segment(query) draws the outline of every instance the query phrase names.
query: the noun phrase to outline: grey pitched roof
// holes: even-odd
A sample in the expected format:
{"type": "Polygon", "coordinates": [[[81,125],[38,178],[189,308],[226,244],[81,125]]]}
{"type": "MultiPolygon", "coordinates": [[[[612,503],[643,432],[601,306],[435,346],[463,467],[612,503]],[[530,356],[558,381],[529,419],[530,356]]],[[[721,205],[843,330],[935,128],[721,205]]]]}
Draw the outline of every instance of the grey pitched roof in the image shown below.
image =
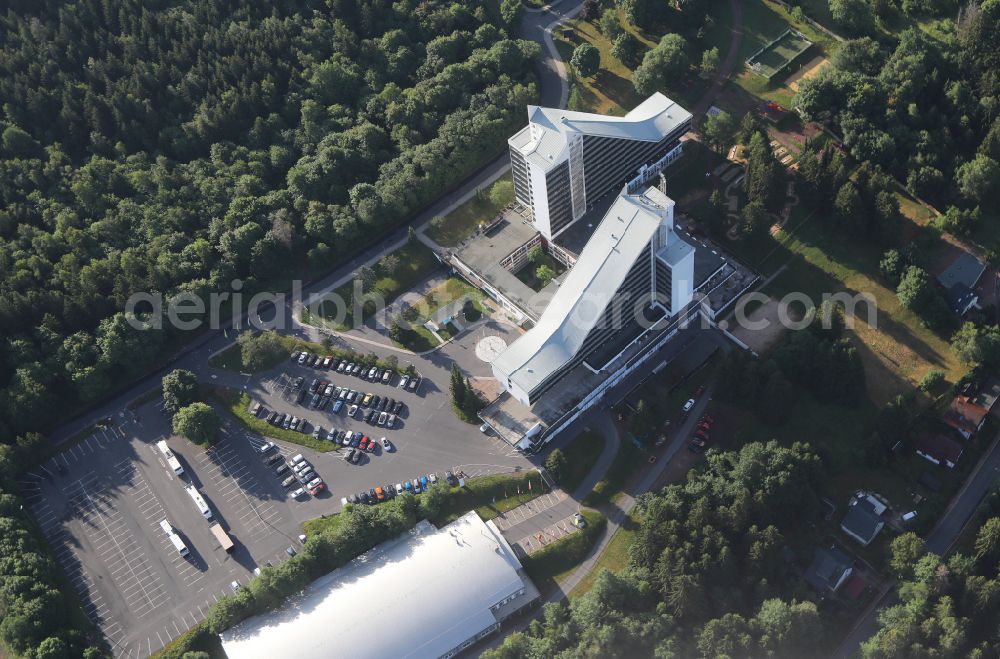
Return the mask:
{"type": "Polygon", "coordinates": [[[813,560],[805,572],[805,580],[819,590],[829,589],[834,590],[846,570],[850,569],[853,564],[853,558],[838,547],[821,547],[815,549],[813,560]]]}
{"type": "Polygon", "coordinates": [[[869,544],[875,537],[881,529],[884,523],[880,516],[875,513],[871,503],[864,499],[860,499],[853,505],[849,506],[848,511],[841,523],[841,529],[853,536],[865,545],[869,544]]]}
{"type": "Polygon", "coordinates": [[[691,113],[657,91],[623,117],[609,116],[536,106],[528,106],[529,125],[510,138],[509,144],[520,151],[525,158],[547,171],[564,160],[565,153],[568,148],[567,135],[571,133],[644,141],[659,141],[680,125],[691,119],[691,113]]]}
{"type": "Polygon", "coordinates": [[[573,358],[587,335],[602,315],[599,311],[605,308],[643,250],[647,249],[657,229],[666,218],[669,199],[654,187],[639,195],[622,195],[613,204],[556,292],[535,326],[509,346],[493,363],[494,368],[505,374],[523,390],[528,393],[573,358]],[[601,306],[595,314],[594,304],[601,306]]]}

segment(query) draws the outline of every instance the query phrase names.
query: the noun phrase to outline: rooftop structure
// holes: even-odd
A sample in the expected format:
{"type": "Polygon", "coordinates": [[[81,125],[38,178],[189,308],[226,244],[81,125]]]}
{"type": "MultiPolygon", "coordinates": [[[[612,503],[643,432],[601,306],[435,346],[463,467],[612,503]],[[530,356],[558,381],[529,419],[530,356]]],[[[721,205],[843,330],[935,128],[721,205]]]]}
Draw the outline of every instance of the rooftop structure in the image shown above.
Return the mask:
{"type": "Polygon", "coordinates": [[[945,423],[952,427],[967,439],[971,439],[982,427],[1000,395],[1000,379],[994,378],[988,378],[984,383],[971,382],[966,384],[962,392],[955,396],[942,417],[945,423]]]}
{"type": "Polygon", "coordinates": [[[960,316],[965,314],[978,303],[978,295],[976,291],[976,287],[986,268],[984,264],[972,254],[967,252],[963,252],[951,264],[947,269],[938,276],[938,280],[944,290],[944,295],[952,311],[960,316]]]}
{"type": "Polygon", "coordinates": [[[918,441],[915,448],[916,453],[934,464],[941,465],[951,468],[955,467],[965,448],[961,443],[939,434],[928,434],[922,436],[918,441]]]}
{"type": "MultiPolygon", "coordinates": [[[[656,304],[672,315],[690,302],[693,294],[694,250],[673,233],[673,201],[654,187],[641,194],[619,196],[556,291],[537,324],[493,361],[492,368],[502,387],[528,406],[559,376],[578,365],[628,324],[636,308],[656,304]]],[[[590,364],[594,370],[600,370],[605,364],[590,364]]]]}
{"type": "Polygon", "coordinates": [[[529,124],[509,139],[516,200],[525,207],[531,209],[534,226],[548,240],[580,218],[607,194],[619,192],[624,185],[637,178],[643,183],[647,170],[653,174],[680,155],[682,135],[690,130],[692,114],[660,93],[655,93],[623,117],[608,116],[535,106],[528,106],[529,124]]]}
{"type": "Polygon", "coordinates": [[[805,580],[820,592],[827,592],[836,593],[853,573],[853,557],[838,546],[815,548],[813,560],[805,572],[805,580]]]}
{"type": "Polygon", "coordinates": [[[223,647],[229,659],[273,659],[277,657],[349,657],[353,659],[395,657],[450,657],[497,629],[501,621],[538,599],[538,594],[513,551],[492,522],[483,522],[473,511],[439,530],[424,520],[411,531],[382,544],[347,565],[313,582],[302,594],[286,602],[281,609],[251,618],[222,634],[223,647]],[[355,612],[379,612],[368,629],[339,624],[355,612]]]}
{"type": "Polygon", "coordinates": [[[841,523],[841,529],[847,534],[866,547],[871,543],[885,525],[880,514],[879,506],[868,497],[860,496],[852,500],[847,513],[841,523]]]}

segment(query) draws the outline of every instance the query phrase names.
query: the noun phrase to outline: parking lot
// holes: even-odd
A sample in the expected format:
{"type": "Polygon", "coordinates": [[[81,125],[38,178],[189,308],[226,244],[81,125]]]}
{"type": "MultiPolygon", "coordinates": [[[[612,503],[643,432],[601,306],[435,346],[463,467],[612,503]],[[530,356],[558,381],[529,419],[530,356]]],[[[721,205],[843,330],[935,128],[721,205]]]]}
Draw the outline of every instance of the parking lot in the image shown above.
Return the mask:
{"type": "Polygon", "coordinates": [[[166,416],[153,403],[117,419],[115,426],[97,432],[24,475],[21,483],[26,500],[84,606],[86,614],[103,630],[117,657],[146,657],[203,619],[211,605],[222,595],[232,592],[232,582],[247,584],[255,567],[284,560],[286,546],[297,546],[302,516],[257,458],[253,439],[229,425],[216,446],[207,451],[169,435],[166,416]],[[183,486],[194,484],[212,510],[214,519],[229,533],[236,546],[230,554],[224,551],[183,486]],[[177,477],[155,445],[158,439],[168,439],[186,474],[177,477]],[[159,524],[167,518],[190,552],[182,557],[159,524]]]}
{"type": "Polygon", "coordinates": [[[428,365],[417,391],[399,389],[397,377],[389,385],[288,363],[252,379],[219,377],[218,385],[242,386],[268,409],[297,415],[323,427],[361,432],[377,440],[387,436],[393,449],[385,452],[380,446],[355,465],[344,461],[342,447],[322,453],[290,443],[274,442],[284,459],[301,452],[328,486],[328,491],[294,500],[281,481],[257,450],[268,440],[227,417],[216,445],[206,450],[172,435],[160,400],[117,414],[109,427],[100,429],[27,473],[20,482],[25,498],[84,606],[85,612],[105,634],[117,657],[146,657],[201,621],[217,598],[232,592],[232,582],[247,584],[255,569],[287,559],[286,547],[298,548],[303,521],[340,511],[342,496],[450,470],[472,476],[533,468],[530,462],[500,440],[480,434],[475,426],[460,421],[451,409],[445,366],[428,365]],[[358,390],[403,401],[405,407],[393,429],[374,426],[359,418],[304,407],[295,402],[294,379],[301,376],[307,386],[316,376],[358,390]],[[230,554],[224,551],[186,490],[193,484],[236,546],[230,554]],[[156,445],[165,439],[183,467],[184,475],[175,474],[156,445]],[[191,553],[181,556],[159,524],[166,518],[191,553]]]}
{"type": "MultiPolygon", "coordinates": [[[[306,518],[339,510],[342,498],[380,486],[411,480],[433,472],[440,476],[449,470],[471,476],[504,472],[533,467],[530,462],[500,439],[480,434],[476,427],[458,419],[451,408],[450,393],[436,382],[446,374],[434,368],[432,377],[424,373],[416,391],[399,388],[399,376],[394,376],[389,384],[302,365],[290,360],[286,364],[252,379],[246,385],[248,393],[263,406],[262,417],[271,412],[305,418],[307,435],[317,426],[322,428],[324,438],[331,429],[362,433],[376,442],[375,451],[363,453],[357,466],[346,461],[347,448],[330,441],[330,451],[320,452],[295,445],[282,446],[283,454],[302,453],[315,467],[326,483],[329,492],[315,500],[302,502],[301,508],[311,512],[306,518]],[[328,380],[332,385],[402,402],[404,406],[394,427],[388,428],[366,422],[360,415],[354,418],[346,415],[350,405],[345,404],[338,414],[332,411],[332,403],[321,409],[311,408],[309,389],[313,379],[328,380]],[[380,437],[386,437],[393,448],[386,452],[379,443],[380,437]],[[302,404],[295,402],[300,390],[307,392],[302,404]],[[304,378],[301,389],[296,388],[295,383],[298,377],[304,378]]],[[[366,412],[371,408],[361,407],[359,411],[366,412]]]]}

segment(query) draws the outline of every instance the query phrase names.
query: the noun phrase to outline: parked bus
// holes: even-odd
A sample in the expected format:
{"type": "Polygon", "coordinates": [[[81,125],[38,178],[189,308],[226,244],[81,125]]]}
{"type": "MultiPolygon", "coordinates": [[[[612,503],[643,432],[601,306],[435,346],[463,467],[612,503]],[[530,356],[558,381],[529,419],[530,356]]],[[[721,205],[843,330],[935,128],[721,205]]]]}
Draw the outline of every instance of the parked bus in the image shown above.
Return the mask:
{"type": "Polygon", "coordinates": [[[201,495],[194,486],[189,485],[185,488],[204,518],[211,520],[213,516],[211,510],[201,495]]]}
{"type": "Polygon", "coordinates": [[[157,446],[165,458],[169,467],[173,470],[175,474],[179,476],[184,474],[184,470],[175,455],[164,440],[157,441],[157,446]]]}
{"type": "Polygon", "coordinates": [[[160,522],[161,527],[168,537],[170,541],[181,556],[186,556],[190,553],[183,541],[174,530],[168,520],[165,519],[160,522]]]}
{"type": "Polygon", "coordinates": [[[215,537],[226,552],[230,552],[234,549],[234,544],[230,537],[218,522],[210,525],[210,529],[215,537]]]}

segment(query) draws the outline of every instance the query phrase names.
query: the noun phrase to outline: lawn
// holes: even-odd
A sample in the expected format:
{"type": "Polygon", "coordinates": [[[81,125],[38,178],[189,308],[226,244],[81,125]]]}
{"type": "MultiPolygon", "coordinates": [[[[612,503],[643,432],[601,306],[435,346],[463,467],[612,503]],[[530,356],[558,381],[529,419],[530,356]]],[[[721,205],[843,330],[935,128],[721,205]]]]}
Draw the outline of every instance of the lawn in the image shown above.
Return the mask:
{"type": "Polygon", "coordinates": [[[595,432],[587,431],[580,434],[563,452],[567,462],[567,473],[560,483],[561,487],[568,492],[572,492],[582,483],[596,463],[605,445],[605,437],[595,432]]]}
{"type": "Polygon", "coordinates": [[[612,500],[614,496],[620,492],[628,478],[635,468],[646,464],[644,456],[636,446],[630,441],[622,441],[611,464],[605,474],[595,485],[592,491],[584,498],[583,503],[589,506],[597,506],[612,500]]]}
{"type": "MultiPolygon", "coordinates": [[[[633,69],[620,62],[611,55],[612,42],[602,35],[595,24],[579,19],[568,22],[564,27],[554,32],[554,39],[557,49],[564,61],[569,62],[576,47],[586,42],[596,47],[600,53],[601,64],[598,73],[590,78],[573,78],[572,91],[568,105],[570,109],[619,116],[624,115],[645,99],[636,93],[631,82],[633,69]]],[[[693,75],[662,91],[671,98],[686,107],[692,108],[709,83],[693,75]]],[[[653,48],[670,26],[659,27],[655,33],[646,34],[627,24],[620,8],[624,28],[642,44],[636,61],[640,62],[646,50],[653,48]]],[[[728,23],[725,27],[714,25],[708,36],[710,42],[723,40],[722,32],[728,33],[728,23]]],[[[699,47],[692,43],[688,53],[691,62],[700,62],[701,52],[699,47]]],[[[720,55],[724,60],[728,45],[728,37],[720,47],[720,55]]]]}
{"type": "Polygon", "coordinates": [[[523,559],[522,563],[526,572],[540,590],[548,590],[561,578],[565,577],[585,559],[606,525],[606,518],[595,510],[583,509],[582,514],[586,522],[585,527],[550,543],[545,547],[523,559]]]}
{"type": "MultiPolygon", "coordinates": [[[[471,299],[472,307],[466,314],[466,320],[471,323],[476,322],[481,318],[484,312],[482,305],[484,294],[457,277],[452,276],[433,288],[412,306],[416,313],[416,319],[404,324],[409,326],[403,328],[396,344],[418,353],[426,351],[438,346],[439,342],[424,325],[441,308],[465,296],[471,299]]],[[[438,333],[446,340],[451,337],[451,329],[443,328],[438,333]]]]}
{"type": "Polygon", "coordinates": [[[513,181],[505,175],[486,188],[478,191],[474,197],[445,216],[440,216],[433,219],[425,232],[427,236],[442,246],[451,247],[456,246],[473,233],[481,224],[488,223],[495,218],[500,211],[514,200],[513,181]]]}
{"type": "Polygon", "coordinates": [[[548,267],[553,273],[553,278],[557,277],[567,270],[564,266],[549,255],[542,253],[534,262],[530,262],[519,270],[515,276],[523,283],[536,292],[541,291],[552,280],[544,281],[538,278],[536,274],[538,268],[544,265],[548,267]]]}
{"type": "Polygon", "coordinates": [[[946,339],[924,326],[916,315],[901,305],[892,289],[888,288],[877,274],[882,250],[864,242],[852,240],[822,218],[817,216],[797,225],[792,236],[782,235],[781,253],[776,256],[779,263],[788,261],[788,268],[765,288],[764,293],[777,297],[793,292],[804,292],[817,302],[824,293],[848,292],[870,294],[876,303],[871,318],[864,305],[859,306],[853,329],[847,332],[857,347],[865,364],[869,396],[876,405],[881,405],[896,395],[912,391],[930,370],[942,370],[950,382],[956,381],[968,370],[957,358],[946,339]]]}
{"type": "MultiPolygon", "coordinates": [[[[373,267],[375,282],[366,295],[380,297],[383,304],[391,304],[398,296],[424,279],[441,266],[432,250],[419,241],[413,240],[391,254],[379,260],[373,267]],[[396,263],[394,268],[389,260],[390,255],[396,263]]],[[[342,315],[338,309],[339,305],[326,301],[319,304],[317,310],[322,322],[339,331],[348,331],[376,313],[376,304],[371,300],[366,300],[362,309],[363,319],[355,319],[354,281],[350,281],[326,295],[329,299],[343,301],[342,315]]]]}
{"type": "Polygon", "coordinates": [[[592,587],[598,575],[605,569],[615,573],[619,572],[627,566],[629,559],[629,548],[633,542],[642,520],[634,508],[624,520],[607,545],[595,563],[592,569],[569,594],[570,600],[575,599],[587,593],[592,587]]]}
{"type": "Polygon", "coordinates": [[[315,439],[309,434],[278,428],[251,414],[249,410],[252,401],[247,393],[225,388],[218,387],[211,390],[213,397],[223,406],[243,425],[248,429],[265,437],[304,446],[322,452],[334,450],[339,452],[339,446],[330,442],[315,439]]]}

